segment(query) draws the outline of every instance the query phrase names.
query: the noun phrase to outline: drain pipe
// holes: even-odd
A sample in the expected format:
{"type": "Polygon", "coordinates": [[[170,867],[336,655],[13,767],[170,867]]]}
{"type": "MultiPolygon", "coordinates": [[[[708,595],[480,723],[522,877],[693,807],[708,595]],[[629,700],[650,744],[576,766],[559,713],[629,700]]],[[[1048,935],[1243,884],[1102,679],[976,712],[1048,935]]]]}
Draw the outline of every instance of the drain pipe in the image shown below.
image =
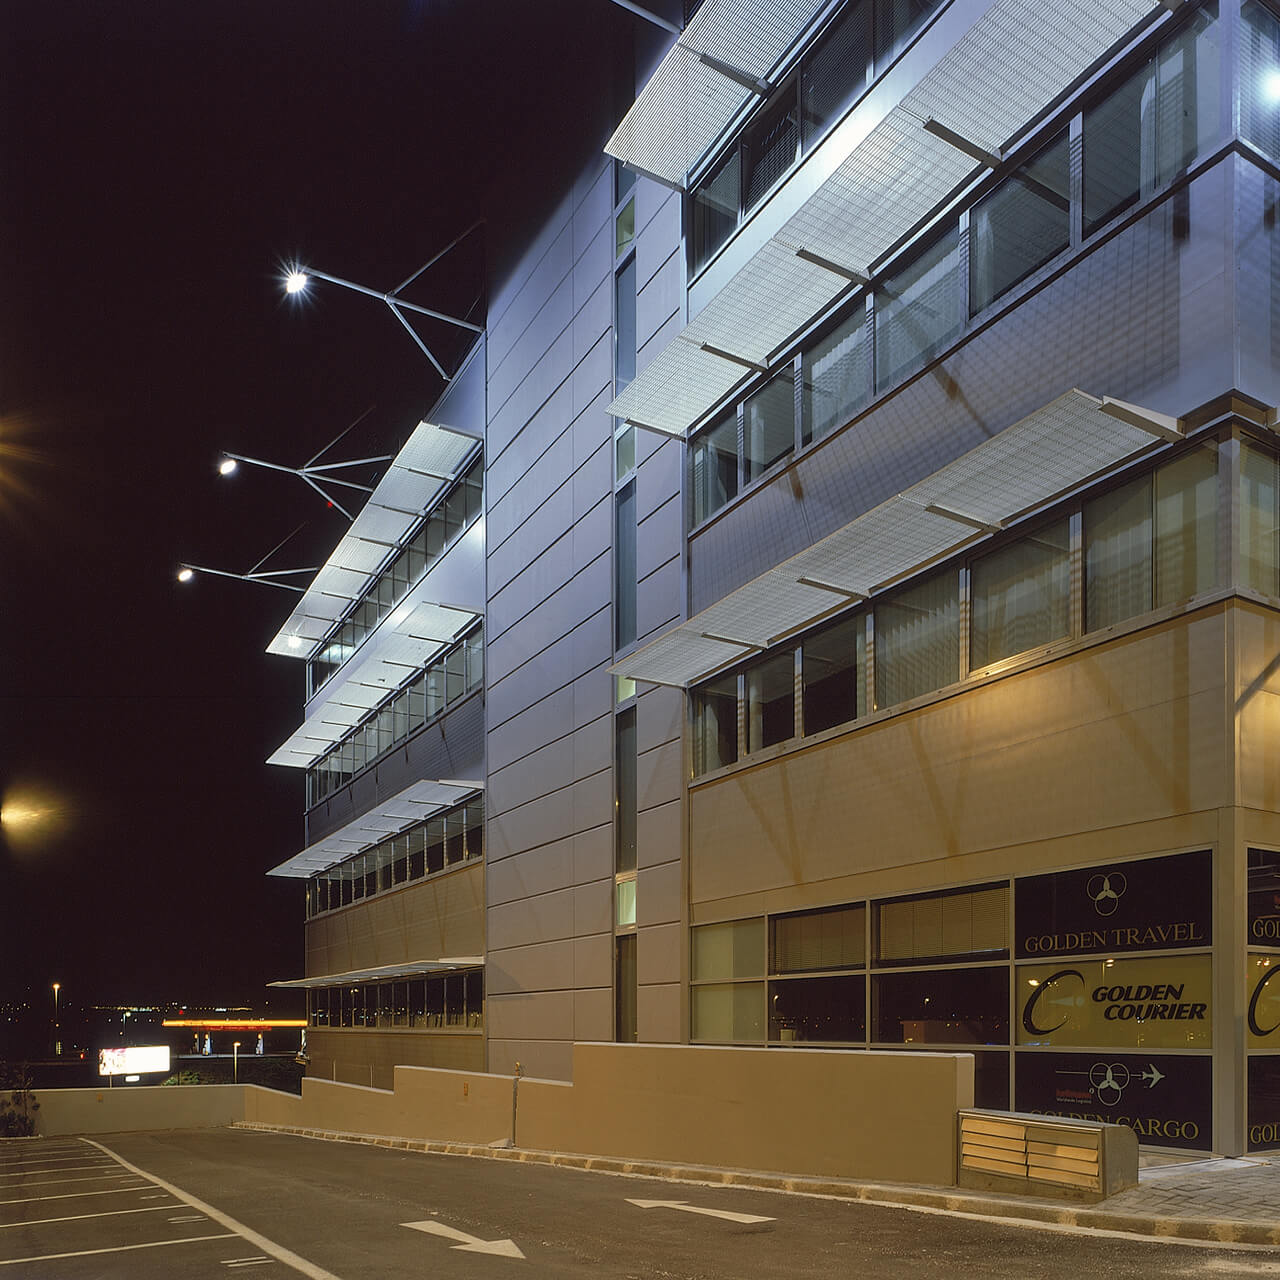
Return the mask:
{"type": "Polygon", "coordinates": [[[524,1073],[521,1062],[517,1061],[514,1069],[512,1093],[511,1145],[514,1149],[516,1145],[516,1134],[518,1091],[519,1080],[524,1073]]]}

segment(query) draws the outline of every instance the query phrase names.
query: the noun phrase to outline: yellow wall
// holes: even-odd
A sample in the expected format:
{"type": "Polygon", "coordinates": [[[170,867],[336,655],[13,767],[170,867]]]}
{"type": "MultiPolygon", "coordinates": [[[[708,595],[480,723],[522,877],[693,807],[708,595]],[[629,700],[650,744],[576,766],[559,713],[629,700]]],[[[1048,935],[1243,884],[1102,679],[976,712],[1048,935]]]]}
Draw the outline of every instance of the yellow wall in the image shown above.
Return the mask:
{"type": "Polygon", "coordinates": [[[442,1032],[353,1029],[349,1030],[313,1028],[308,1031],[307,1050],[310,1060],[307,1070],[308,1078],[340,1081],[386,1089],[392,1087],[394,1069],[399,1066],[429,1067],[481,1072],[484,1068],[484,1038],[481,1032],[442,1032]]]}
{"type": "Polygon", "coordinates": [[[689,883],[693,920],[713,919],[836,902],[872,893],[905,891],[1217,841],[1216,809],[1233,804],[1227,638],[1233,606],[1220,603],[955,693],[692,787],[689,794],[689,883]]]}

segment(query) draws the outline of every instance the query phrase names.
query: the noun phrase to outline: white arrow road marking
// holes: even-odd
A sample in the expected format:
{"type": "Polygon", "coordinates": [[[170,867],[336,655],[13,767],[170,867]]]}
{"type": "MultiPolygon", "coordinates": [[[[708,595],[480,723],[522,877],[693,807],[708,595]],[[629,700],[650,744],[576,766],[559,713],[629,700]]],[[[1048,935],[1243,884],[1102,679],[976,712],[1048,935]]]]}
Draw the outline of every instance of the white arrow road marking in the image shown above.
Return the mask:
{"type": "Polygon", "coordinates": [[[454,1250],[524,1259],[526,1257],[511,1239],[485,1241],[434,1220],[423,1221],[399,1224],[405,1227],[459,1242],[452,1246],[454,1250]]]}
{"type": "Polygon", "coordinates": [[[682,1201],[667,1201],[628,1199],[627,1203],[643,1209],[648,1209],[656,1207],[674,1209],[691,1213],[715,1217],[743,1224],[763,1223],[777,1220],[771,1217],[746,1214],[691,1205],[682,1201]]]}

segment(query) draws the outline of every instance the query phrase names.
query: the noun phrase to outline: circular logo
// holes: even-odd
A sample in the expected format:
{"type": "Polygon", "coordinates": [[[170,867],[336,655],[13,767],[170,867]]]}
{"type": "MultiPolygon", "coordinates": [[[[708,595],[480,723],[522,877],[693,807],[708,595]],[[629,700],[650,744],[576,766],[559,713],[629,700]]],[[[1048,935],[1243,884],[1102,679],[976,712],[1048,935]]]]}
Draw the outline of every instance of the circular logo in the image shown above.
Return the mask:
{"type": "Polygon", "coordinates": [[[1028,1034],[1037,1038],[1047,1036],[1064,1026],[1071,1019],[1071,1010],[1081,1004],[1084,987],[1084,977],[1080,971],[1073,969],[1058,970],[1038,985],[1023,1009],[1022,1024],[1028,1034]],[[1048,1026],[1039,1025],[1036,1020],[1037,1007],[1043,998],[1049,1006],[1057,1006],[1060,1012],[1065,1008],[1060,1020],[1048,1026]],[[1058,989],[1063,980],[1075,978],[1080,985],[1077,991],[1069,985],[1064,989],[1058,989]]]}
{"type": "Polygon", "coordinates": [[[1258,1005],[1270,980],[1280,973],[1280,966],[1268,968],[1266,972],[1256,985],[1252,994],[1248,1009],[1247,1019],[1250,1032],[1255,1035],[1261,1037],[1268,1036],[1280,1027],[1280,1022],[1274,1023],[1268,1027],[1264,1028],[1257,1022],[1258,1005]]]}
{"type": "Polygon", "coordinates": [[[1119,1101],[1125,1088],[1130,1081],[1130,1073],[1122,1063],[1095,1063],[1089,1073],[1089,1078],[1099,1102],[1110,1107],[1119,1101]]]}
{"type": "Polygon", "coordinates": [[[1097,913],[1102,916],[1108,916],[1114,913],[1118,907],[1120,899],[1127,887],[1126,877],[1120,871],[1092,876],[1087,883],[1086,891],[1097,913]]]}

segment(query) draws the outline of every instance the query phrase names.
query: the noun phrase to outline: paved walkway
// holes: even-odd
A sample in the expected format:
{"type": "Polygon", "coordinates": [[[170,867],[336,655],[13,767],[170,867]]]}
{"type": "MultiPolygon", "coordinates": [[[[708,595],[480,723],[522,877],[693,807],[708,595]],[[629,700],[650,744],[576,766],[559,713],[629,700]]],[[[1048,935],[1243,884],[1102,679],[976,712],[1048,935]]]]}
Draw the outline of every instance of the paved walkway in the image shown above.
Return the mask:
{"type": "Polygon", "coordinates": [[[736,1185],[944,1210],[980,1216],[1086,1227],[1156,1237],[1280,1247],[1280,1156],[1225,1159],[1143,1156],[1140,1161],[1139,1185],[1092,1206],[1032,1196],[1015,1196],[948,1188],[871,1183],[568,1154],[498,1146],[491,1147],[361,1135],[245,1123],[236,1127],[268,1129],[321,1139],[365,1143],[408,1150],[520,1161],[717,1185],[736,1185]]]}

